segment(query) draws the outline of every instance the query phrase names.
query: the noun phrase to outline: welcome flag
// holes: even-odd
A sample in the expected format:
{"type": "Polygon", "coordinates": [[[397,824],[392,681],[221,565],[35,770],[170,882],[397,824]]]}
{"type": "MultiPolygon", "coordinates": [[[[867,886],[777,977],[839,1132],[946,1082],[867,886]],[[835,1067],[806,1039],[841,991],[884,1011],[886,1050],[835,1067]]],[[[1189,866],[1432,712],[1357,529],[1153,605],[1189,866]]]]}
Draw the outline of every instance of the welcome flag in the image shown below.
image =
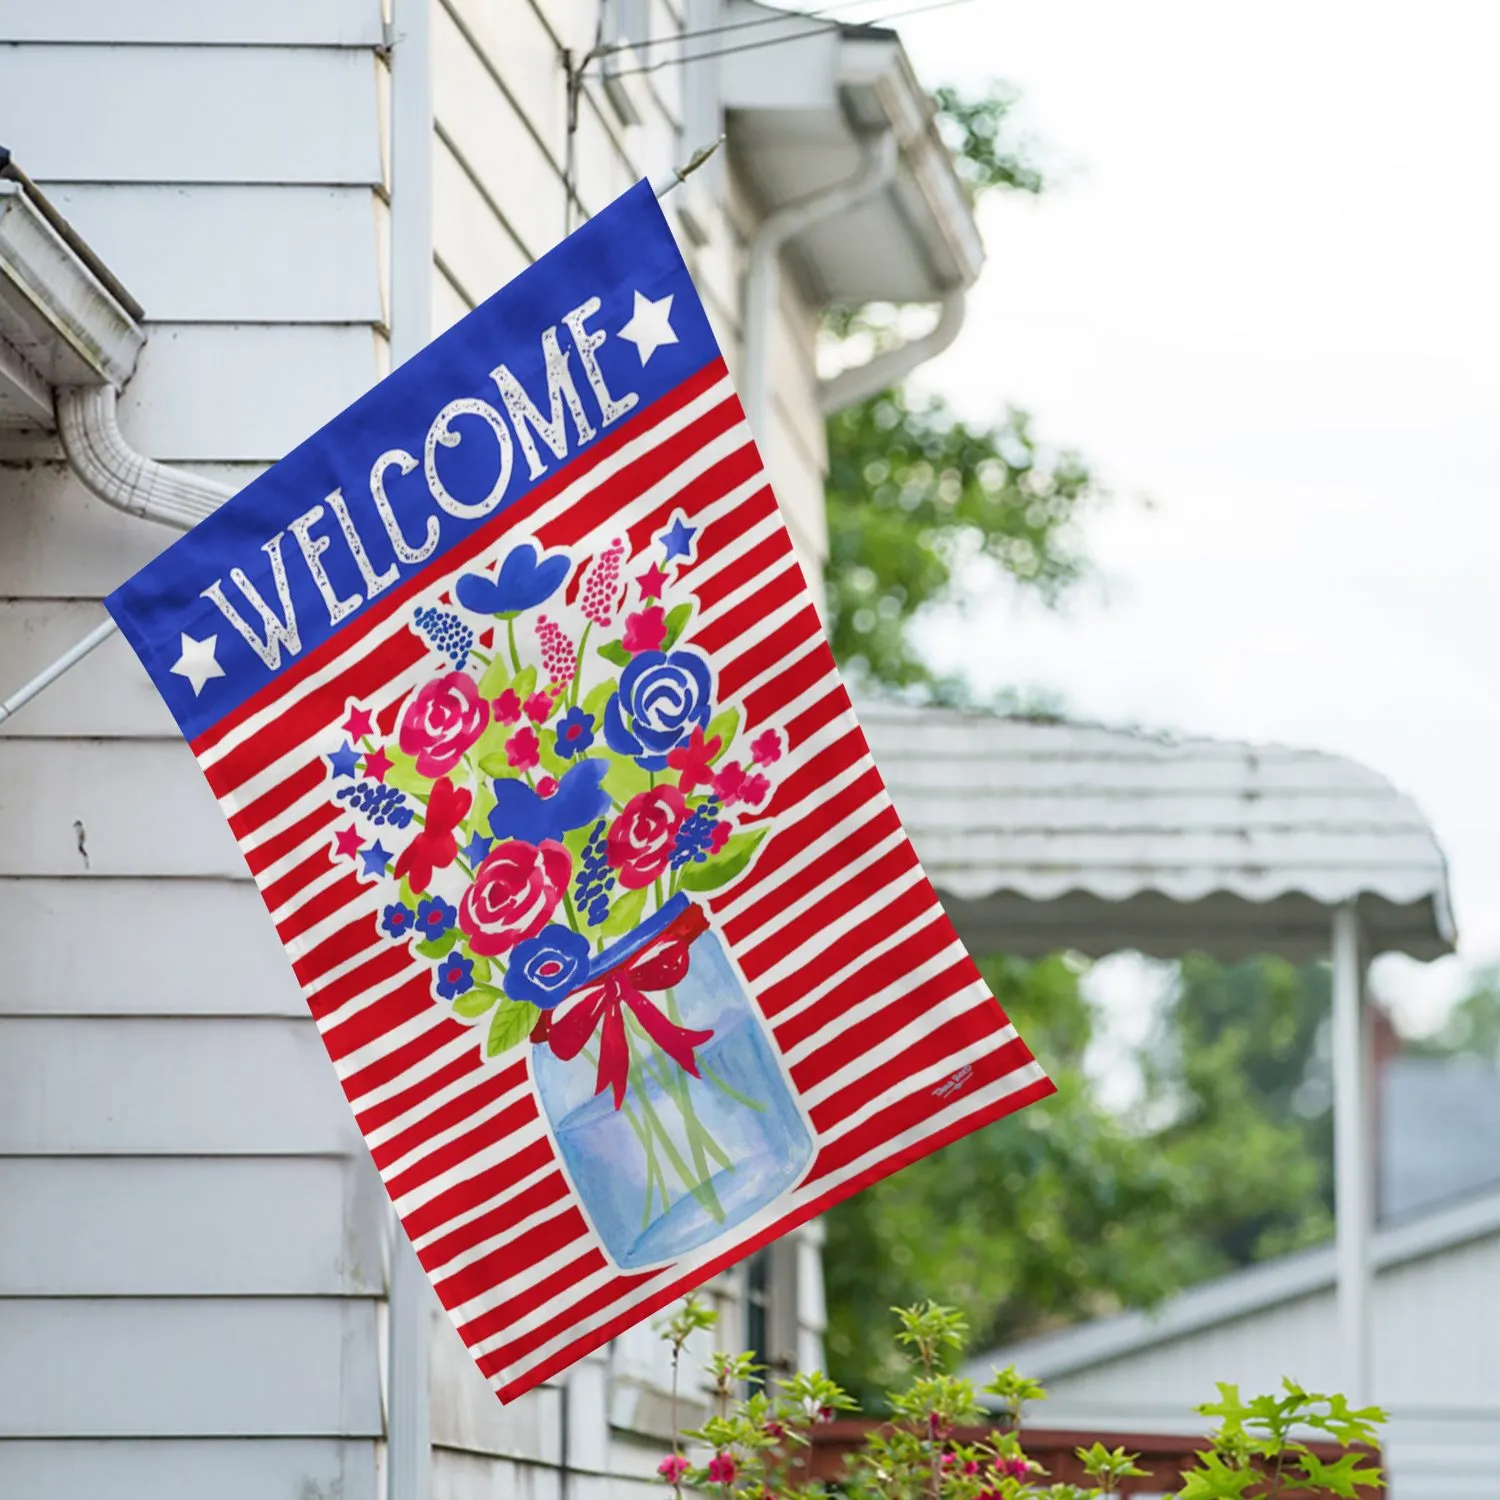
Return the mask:
{"type": "Polygon", "coordinates": [[[243,851],[406,1232],[474,1358],[503,1401],[514,1397],[762,1245],[905,1164],[1052,1091],[955,937],[871,762],[711,329],[658,204],[643,182],[399,369],[145,568],[106,601],[184,733],[243,851]]]}

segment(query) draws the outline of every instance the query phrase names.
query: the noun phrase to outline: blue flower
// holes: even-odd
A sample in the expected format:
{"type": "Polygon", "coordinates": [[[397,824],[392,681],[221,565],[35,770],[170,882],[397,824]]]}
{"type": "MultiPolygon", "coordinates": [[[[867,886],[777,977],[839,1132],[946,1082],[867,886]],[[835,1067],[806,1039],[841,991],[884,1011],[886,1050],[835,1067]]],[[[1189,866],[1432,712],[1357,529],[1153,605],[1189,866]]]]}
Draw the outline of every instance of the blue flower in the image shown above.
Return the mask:
{"type": "Polygon", "coordinates": [[[590,948],[587,938],[569,928],[554,924],[546,927],[534,937],[522,941],[515,946],[504,980],[505,993],[514,1000],[530,1002],[545,1010],[554,1006],[588,976],[590,948]]]}
{"type": "Polygon", "coordinates": [[[608,700],[604,712],[604,735],[609,747],[618,754],[634,757],[642,768],[652,771],[666,770],[668,752],[689,741],[693,727],[705,728],[712,714],[713,678],[707,658],[690,647],[666,653],[655,651],[637,653],[623,671],[617,692],[608,700]]]}
{"type": "Polygon", "coordinates": [[[465,956],[456,949],[441,960],[436,967],[437,991],[440,997],[446,1000],[453,1000],[473,987],[473,959],[465,956]]]}
{"type": "Polygon", "coordinates": [[[413,913],[404,904],[396,903],[384,907],[380,925],[382,930],[395,939],[404,937],[410,933],[413,923],[413,913]]]}
{"type": "Polygon", "coordinates": [[[567,711],[557,723],[555,730],[557,755],[570,759],[589,750],[594,742],[594,720],[582,707],[574,706],[567,711]]]}
{"type": "Polygon", "coordinates": [[[562,585],[571,567],[571,559],[564,553],[542,558],[533,542],[522,542],[509,552],[494,579],[482,574],[465,574],[459,578],[455,591],[459,603],[476,614],[501,616],[518,614],[542,604],[562,585]]]}
{"type": "Polygon", "coordinates": [[[507,777],[494,780],[495,805],[489,815],[490,830],[496,840],[517,839],[539,847],[547,839],[561,842],[566,832],[582,827],[603,815],[612,802],[602,783],[610,767],[606,760],[595,758],[581,761],[562,775],[556,791],[545,799],[519,778],[507,777]]]}
{"type": "Polygon", "coordinates": [[[471,867],[477,867],[491,850],[494,840],[483,836],[476,831],[461,851],[471,867]]]}
{"type": "Polygon", "coordinates": [[[457,919],[457,909],[439,896],[432,896],[422,900],[419,904],[416,916],[416,927],[424,939],[431,940],[439,937],[451,929],[457,919]]]}

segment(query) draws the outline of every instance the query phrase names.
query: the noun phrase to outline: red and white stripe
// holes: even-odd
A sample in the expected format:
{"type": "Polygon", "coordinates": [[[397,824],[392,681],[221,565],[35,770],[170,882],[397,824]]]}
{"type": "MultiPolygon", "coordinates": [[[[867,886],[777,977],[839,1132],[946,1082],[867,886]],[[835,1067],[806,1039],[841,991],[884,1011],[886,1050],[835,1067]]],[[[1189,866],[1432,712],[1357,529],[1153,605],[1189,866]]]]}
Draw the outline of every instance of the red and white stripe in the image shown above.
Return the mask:
{"type": "Polygon", "coordinates": [[[896,817],[836,672],[790,542],[722,362],[618,427],[418,577],[380,597],[334,637],[197,740],[193,748],[242,846],[387,1188],[445,1307],[502,1400],[511,1399],[721,1269],[868,1183],[1052,1090],[959,944],[896,817]],[[352,699],[373,709],[385,729],[422,674],[427,651],[406,627],[412,597],[439,593],[510,534],[589,551],[625,535],[630,553],[645,549],[678,508],[698,530],[696,560],[682,575],[700,604],[689,640],[713,658],[723,699],[740,702],[748,732],[779,726],[788,743],[770,809],[771,834],[750,871],[709,907],[761,1007],[816,1133],[816,1156],[803,1182],[728,1238],[659,1272],[624,1274],[612,1267],[570,1192],[541,1118],[525,1060],[484,1061],[479,1034],[430,994],[430,970],[376,932],[379,891],[333,859],[331,839],[342,812],[330,799],[319,747],[352,699]]]}

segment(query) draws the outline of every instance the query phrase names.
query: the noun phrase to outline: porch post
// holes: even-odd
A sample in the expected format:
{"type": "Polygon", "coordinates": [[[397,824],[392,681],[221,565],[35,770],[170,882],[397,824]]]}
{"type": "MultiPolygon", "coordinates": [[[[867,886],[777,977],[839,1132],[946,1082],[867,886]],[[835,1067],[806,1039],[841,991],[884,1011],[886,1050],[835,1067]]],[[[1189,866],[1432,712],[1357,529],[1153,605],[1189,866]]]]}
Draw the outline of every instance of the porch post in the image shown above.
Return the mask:
{"type": "Polygon", "coordinates": [[[1335,1188],[1338,1319],[1344,1392],[1354,1405],[1367,1404],[1371,1398],[1371,1284],[1370,1243],[1372,1211],[1366,1024],[1363,1001],[1363,958],[1356,907],[1346,903],[1335,910],[1332,925],[1332,1047],[1334,1082],[1335,1188]]]}

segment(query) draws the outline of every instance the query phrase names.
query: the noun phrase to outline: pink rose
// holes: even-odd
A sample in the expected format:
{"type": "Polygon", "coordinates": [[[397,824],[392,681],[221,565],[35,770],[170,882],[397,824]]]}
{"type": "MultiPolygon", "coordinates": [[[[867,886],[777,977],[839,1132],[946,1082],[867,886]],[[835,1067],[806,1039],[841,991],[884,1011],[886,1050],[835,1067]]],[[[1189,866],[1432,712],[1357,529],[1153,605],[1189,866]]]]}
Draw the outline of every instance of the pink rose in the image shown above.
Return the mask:
{"type": "Polygon", "coordinates": [[[553,696],[545,691],[534,692],[525,702],[524,711],[527,717],[539,724],[543,723],[550,717],[553,707],[553,696]]]}
{"type": "Polygon", "coordinates": [[[522,710],[521,700],[513,690],[507,689],[494,701],[494,717],[497,723],[512,724],[520,719],[522,710]]]}
{"type": "Polygon", "coordinates": [[[730,1454],[721,1452],[709,1460],[706,1473],[709,1482],[727,1485],[732,1484],[738,1471],[734,1458],[730,1454]]]}
{"type": "Polygon", "coordinates": [[[539,761],[539,743],[535,730],[528,726],[524,726],[511,735],[506,741],[505,748],[507,759],[510,765],[518,770],[525,771],[535,767],[539,761]]]}
{"type": "Polygon", "coordinates": [[[638,794],[627,803],[608,830],[607,855],[610,865],[618,870],[620,883],[629,890],[647,887],[667,869],[676,835],[687,813],[685,798],[678,787],[665,785],[638,794]]]}
{"type": "Polygon", "coordinates": [[[549,839],[536,846],[517,840],[508,840],[497,845],[475,870],[473,882],[460,901],[459,926],[469,938],[470,949],[477,955],[493,957],[508,953],[518,942],[536,935],[547,923],[559,903],[571,876],[572,860],[564,846],[549,839]]]}
{"type": "Polygon", "coordinates": [[[475,681],[463,672],[452,672],[435,679],[422,688],[408,707],[400,724],[399,745],[405,753],[414,756],[419,775],[436,779],[454,768],[468,749],[480,738],[490,715],[487,703],[480,698],[475,681]]]}
{"type": "Polygon", "coordinates": [[[661,606],[650,606],[628,615],[624,624],[623,648],[632,654],[660,649],[666,633],[665,612],[661,606]]]}
{"type": "Polygon", "coordinates": [[[687,1460],[680,1455],[674,1454],[663,1458],[658,1467],[657,1472],[670,1483],[677,1483],[688,1471],[690,1466],[687,1460]]]}

